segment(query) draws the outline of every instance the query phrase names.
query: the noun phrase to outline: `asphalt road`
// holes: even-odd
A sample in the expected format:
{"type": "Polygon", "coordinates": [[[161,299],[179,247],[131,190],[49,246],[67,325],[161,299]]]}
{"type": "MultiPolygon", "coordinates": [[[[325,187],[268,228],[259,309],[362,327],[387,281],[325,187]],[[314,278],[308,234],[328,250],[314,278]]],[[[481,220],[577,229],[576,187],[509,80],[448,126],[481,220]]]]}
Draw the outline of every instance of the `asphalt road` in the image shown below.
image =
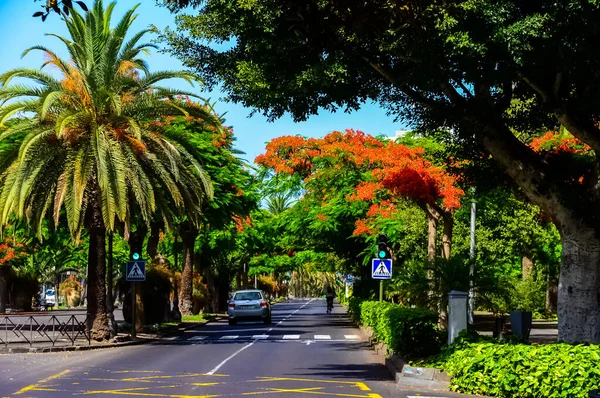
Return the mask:
{"type": "Polygon", "coordinates": [[[0,396],[47,397],[57,398],[76,395],[111,396],[167,397],[179,398],[263,396],[276,397],[305,397],[309,396],[338,397],[451,397],[453,394],[401,388],[394,384],[386,368],[378,362],[357,329],[338,305],[330,315],[325,313],[325,300],[297,300],[273,306],[273,324],[243,323],[229,327],[226,322],[217,322],[150,344],[113,349],[65,353],[14,355],[0,355],[0,396]]]}

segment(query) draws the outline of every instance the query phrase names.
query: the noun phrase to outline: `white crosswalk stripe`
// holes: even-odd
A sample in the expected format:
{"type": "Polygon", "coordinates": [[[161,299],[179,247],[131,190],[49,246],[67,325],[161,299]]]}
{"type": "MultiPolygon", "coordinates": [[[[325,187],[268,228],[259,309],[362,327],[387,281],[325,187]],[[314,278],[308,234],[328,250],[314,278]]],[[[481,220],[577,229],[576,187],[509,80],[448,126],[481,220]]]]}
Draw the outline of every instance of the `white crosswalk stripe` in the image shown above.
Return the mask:
{"type": "Polygon", "coordinates": [[[284,334],[283,339],[287,340],[288,339],[299,339],[300,337],[300,335],[285,335],[284,334]]]}
{"type": "Polygon", "coordinates": [[[227,336],[223,336],[218,340],[233,340],[238,338],[240,336],[238,335],[225,335],[227,336]]]}
{"type": "Polygon", "coordinates": [[[357,340],[361,338],[357,335],[344,335],[345,339],[350,340],[357,340]]]}
{"type": "Polygon", "coordinates": [[[268,335],[260,334],[262,335],[254,335],[253,334],[252,339],[258,339],[263,340],[261,339],[266,339],[270,336],[268,335]]]}
{"type": "Polygon", "coordinates": [[[329,335],[314,335],[314,339],[317,340],[330,340],[331,338],[331,336],[329,335]]]}
{"type": "Polygon", "coordinates": [[[192,336],[192,337],[188,339],[190,340],[197,341],[203,340],[207,338],[207,336],[192,336]]]}

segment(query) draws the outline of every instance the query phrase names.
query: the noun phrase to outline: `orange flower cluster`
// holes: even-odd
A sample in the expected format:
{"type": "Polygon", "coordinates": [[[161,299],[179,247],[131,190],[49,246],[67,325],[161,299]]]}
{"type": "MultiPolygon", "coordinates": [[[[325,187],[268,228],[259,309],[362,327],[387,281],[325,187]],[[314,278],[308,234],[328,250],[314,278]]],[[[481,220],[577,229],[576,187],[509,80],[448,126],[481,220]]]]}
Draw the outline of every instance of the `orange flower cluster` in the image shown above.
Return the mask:
{"type": "Polygon", "coordinates": [[[586,155],[592,150],[589,146],[578,139],[570,135],[566,136],[557,132],[548,131],[544,136],[534,138],[530,144],[530,146],[534,151],[539,152],[565,153],[580,154],[586,155]]]}
{"type": "Polygon", "coordinates": [[[327,217],[326,216],[322,214],[318,214],[316,217],[320,220],[325,221],[327,221],[327,217]]]}
{"type": "Polygon", "coordinates": [[[242,218],[238,216],[233,216],[233,220],[235,224],[236,228],[239,233],[244,232],[245,228],[251,226],[252,222],[249,216],[247,216],[244,218],[242,218]]]}
{"type": "Polygon", "coordinates": [[[12,238],[7,238],[4,243],[0,243],[0,267],[5,265],[12,260],[26,255],[25,251],[17,251],[16,247],[17,248],[21,248],[25,246],[21,243],[17,243],[12,246],[12,238]]]}
{"type": "Polygon", "coordinates": [[[363,132],[349,129],[344,132],[334,131],[321,139],[305,138],[298,136],[284,136],[276,138],[267,144],[266,153],[258,156],[255,160],[256,163],[273,169],[277,173],[291,174],[297,173],[305,177],[305,183],[321,176],[324,170],[331,167],[335,169],[352,168],[371,171],[375,181],[360,183],[356,188],[356,192],[348,197],[349,200],[372,200],[378,192],[386,189],[395,195],[404,196],[419,202],[432,203],[441,200],[445,209],[452,210],[460,206],[459,200],[464,192],[455,186],[456,178],[423,158],[424,148],[412,148],[392,142],[384,143],[363,132]]]}

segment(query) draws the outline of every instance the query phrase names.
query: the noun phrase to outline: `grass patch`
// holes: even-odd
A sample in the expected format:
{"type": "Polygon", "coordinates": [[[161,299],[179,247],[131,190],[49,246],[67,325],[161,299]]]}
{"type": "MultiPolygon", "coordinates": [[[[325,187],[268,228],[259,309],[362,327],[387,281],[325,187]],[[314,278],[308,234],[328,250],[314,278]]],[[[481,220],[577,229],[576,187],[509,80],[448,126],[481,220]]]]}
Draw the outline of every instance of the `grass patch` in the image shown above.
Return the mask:
{"type": "Polygon", "coordinates": [[[201,321],[209,319],[214,316],[213,314],[203,313],[195,315],[184,315],[182,318],[182,322],[201,322],[201,321]]]}

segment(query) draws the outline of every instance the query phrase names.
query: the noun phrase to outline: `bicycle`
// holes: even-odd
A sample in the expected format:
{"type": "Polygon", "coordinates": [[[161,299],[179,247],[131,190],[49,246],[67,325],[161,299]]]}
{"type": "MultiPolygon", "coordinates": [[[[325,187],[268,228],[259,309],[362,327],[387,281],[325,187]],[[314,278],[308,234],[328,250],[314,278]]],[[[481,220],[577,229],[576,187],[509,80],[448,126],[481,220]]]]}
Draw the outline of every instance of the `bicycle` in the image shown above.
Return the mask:
{"type": "Polygon", "coordinates": [[[332,297],[328,297],[326,298],[327,304],[327,314],[330,314],[332,312],[333,306],[333,299],[332,297]]]}

